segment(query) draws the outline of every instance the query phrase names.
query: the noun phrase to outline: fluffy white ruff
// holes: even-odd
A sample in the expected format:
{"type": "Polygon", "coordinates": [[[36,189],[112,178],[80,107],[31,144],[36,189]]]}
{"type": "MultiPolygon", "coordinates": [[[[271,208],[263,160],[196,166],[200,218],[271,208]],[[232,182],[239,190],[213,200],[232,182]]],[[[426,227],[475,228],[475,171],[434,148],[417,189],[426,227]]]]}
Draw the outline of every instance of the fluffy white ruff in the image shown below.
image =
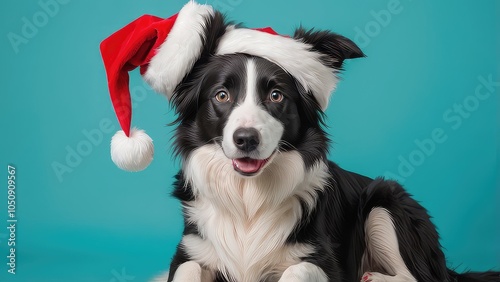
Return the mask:
{"type": "Polygon", "coordinates": [[[123,130],[118,131],[112,138],[111,143],[111,157],[113,162],[120,168],[127,171],[140,171],[146,168],[152,162],[154,151],[153,140],[146,134],[144,130],[139,130],[135,128],[132,128],[129,137],[126,136],[123,130]]]}
{"type": "Polygon", "coordinates": [[[203,146],[192,152],[183,166],[184,177],[191,184],[196,200],[185,204],[187,219],[197,225],[200,235],[185,235],[182,242],[186,251],[193,260],[213,271],[217,270],[241,282],[254,282],[269,279],[276,281],[289,266],[299,263],[301,258],[311,254],[314,250],[313,246],[306,244],[284,244],[305,211],[300,204],[301,199],[311,211],[314,207],[318,191],[324,189],[329,175],[326,163],[319,162],[309,170],[305,169],[303,160],[297,152],[279,153],[262,173],[255,177],[243,177],[232,168],[231,160],[227,159],[219,145],[214,144],[203,146]]]}
{"type": "Polygon", "coordinates": [[[325,66],[321,61],[321,54],[310,50],[312,46],[289,37],[274,35],[256,30],[241,28],[234,28],[227,31],[220,40],[216,53],[221,54],[244,53],[262,57],[280,66],[299,81],[306,91],[311,91],[323,111],[327,108],[331,94],[335,87],[338,80],[334,73],[334,69],[325,66]]]}
{"type": "Polygon", "coordinates": [[[152,86],[155,91],[165,94],[170,99],[175,88],[192,68],[194,64],[201,54],[202,46],[204,36],[204,28],[206,23],[207,17],[214,13],[213,8],[208,5],[201,5],[191,0],[181,9],[175,22],[165,41],[151,60],[144,76],[145,80],[152,86]]]}

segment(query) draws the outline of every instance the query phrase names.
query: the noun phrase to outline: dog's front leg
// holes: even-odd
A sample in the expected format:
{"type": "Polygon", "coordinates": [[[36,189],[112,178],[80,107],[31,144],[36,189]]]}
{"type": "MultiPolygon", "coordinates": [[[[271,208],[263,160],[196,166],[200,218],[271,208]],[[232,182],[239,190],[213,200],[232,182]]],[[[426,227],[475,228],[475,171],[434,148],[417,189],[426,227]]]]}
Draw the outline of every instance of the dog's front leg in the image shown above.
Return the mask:
{"type": "Polygon", "coordinates": [[[179,266],[175,272],[174,279],[171,281],[176,282],[211,282],[214,280],[214,276],[213,272],[202,268],[199,264],[193,261],[187,261],[179,266]]]}
{"type": "Polygon", "coordinates": [[[296,264],[289,267],[285,270],[280,279],[279,282],[328,282],[328,278],[324,271],[320,268],[312,263],[306,262],[303,262],[296,264]]]}

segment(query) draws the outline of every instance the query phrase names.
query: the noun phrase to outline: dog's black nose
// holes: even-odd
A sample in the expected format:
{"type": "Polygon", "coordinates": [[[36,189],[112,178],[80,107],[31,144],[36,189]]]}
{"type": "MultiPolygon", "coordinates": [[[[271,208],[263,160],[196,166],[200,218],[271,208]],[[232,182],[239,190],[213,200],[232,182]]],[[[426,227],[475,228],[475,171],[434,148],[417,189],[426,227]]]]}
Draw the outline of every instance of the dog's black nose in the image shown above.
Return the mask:
{"type": "Polygon", "coordinates": [[[235,144],[237,148],[243,151],[248,152],[252,151],[256,149],[260,142],[259,133],[256,129],[252,128],[239,128],[234,132],[233,137],[234,144],[235,144]]]}

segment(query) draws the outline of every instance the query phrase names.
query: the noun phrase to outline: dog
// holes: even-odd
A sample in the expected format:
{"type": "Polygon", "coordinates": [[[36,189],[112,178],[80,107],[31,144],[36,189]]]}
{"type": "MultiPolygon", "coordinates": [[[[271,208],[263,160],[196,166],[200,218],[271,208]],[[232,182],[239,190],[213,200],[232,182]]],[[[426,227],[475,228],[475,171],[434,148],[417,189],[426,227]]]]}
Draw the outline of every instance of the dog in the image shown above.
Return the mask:
{"type": "MultiPolygon", "coordinates": [[[[169,281],[246,281],[431,281],[500,281],[498,276],[487,280],[488,275],[458,275],[446,267],[445,257],[440,247],[438,234],[425,209],[413,199],[398,183],[380,178],[375,180],[343,169],[327,159],[329,140],[323,128],[323,116],[317,102],[307,94],[294,77],[278,65],[262,57],[244,54],[232,54],[211,57],[197,65],[178,87],[172,100],[178,114],[175,147],[183,162],[182,171],[178,174],[173,195],[183,203],[185,230],[170,268],[169,281]],[[194,280],[183,278],[190,277],[195,273],[202,275],[194,280]]],[[[364,57],[362,52],[351,40],[330,32],[298,29],[293,37],[311,45],[333,63],[336,69],[341,70],[343,60],[364,57]]]]}
{"type": "MultiPolygon", "coordinates": [[[[327,158],[330,141],[324,129],[324,111],[345,60],[364,57],[363,53],[354,42],[336,33],[298,28],[292,37],[281,36],[269,29],[251,30],[227,21],[221,13],[190,1],[178,15],[168,38],[161,46],[152,44],[149,32],[146,40],[148,50],[157,48],[153,56],[145,55],[135,56],[149,60],[137,64],[148,69],[142,74],[156,90],[167,94],[177,114],[174,142],[175,153],[182,161],[182,169],[176,176],[173,194],[183,205],[184,230],[165,280],[180,282],[223,281],[256,282],[397,281],[500,281],[499,272],[459,274],[447,268],[437,232],[425,208],[412,198],[398,182],[379,178],[373,179],[343,169],[327,158]],[[186,53],[171,55],[178,46],[193,47],[194,56],[186,53]]],[[[114,161],[123,166],[126,161],[115,156],[114,161]]]]}

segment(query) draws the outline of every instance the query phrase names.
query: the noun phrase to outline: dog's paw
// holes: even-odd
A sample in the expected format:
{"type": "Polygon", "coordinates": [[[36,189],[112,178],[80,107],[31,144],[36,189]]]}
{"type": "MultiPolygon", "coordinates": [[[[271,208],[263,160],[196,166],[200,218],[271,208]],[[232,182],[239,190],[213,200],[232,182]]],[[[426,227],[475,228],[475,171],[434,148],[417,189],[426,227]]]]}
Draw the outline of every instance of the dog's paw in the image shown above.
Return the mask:
{"type": "Polygon", "coordinates": [[[300,263],[289,267],[283,272],[282,276],[278,282],[325,282],[329,280],[323,270],[317,266],[311,263],[305,262],[300,263]]]}
{"type": "Polygon", "coordinates": [[[377,272],[365,272],[362,277],[360,281],[361,282],[385,282],[387,277],[388,276],[377,272]]]}
{"type": "Polygon", "coordinates": [[[193,261],[189,261],[180,265],[177,269],[174,276],[173,281],[174,282],[200,282],[202,281],[201,277],[202,271],[201,266],[197,263],[193,261]]]}
{"type": "MultiPolygon", "coordinates": [[[[214,281],[215,277],[215,272],[201,267],[199,264],[193,261],[189,261],[180,265],[175,272],[173,282],[210,282],[214,281]]],[[[168,272],[165,276],[161,276],[158,278],[165,278],[165,280],[155,280],[150,282],[156,282],[156,281],[160,282],[167,281],[168,277],[168,272]]]]}
{"type": "Polygon", "coordinates": [[[406,276],[401,274],[394,276],[387,275],[376,272],[365,272],[362,277],[360,281],[361,282],[416,282],[415,278],[406,276]]]}

